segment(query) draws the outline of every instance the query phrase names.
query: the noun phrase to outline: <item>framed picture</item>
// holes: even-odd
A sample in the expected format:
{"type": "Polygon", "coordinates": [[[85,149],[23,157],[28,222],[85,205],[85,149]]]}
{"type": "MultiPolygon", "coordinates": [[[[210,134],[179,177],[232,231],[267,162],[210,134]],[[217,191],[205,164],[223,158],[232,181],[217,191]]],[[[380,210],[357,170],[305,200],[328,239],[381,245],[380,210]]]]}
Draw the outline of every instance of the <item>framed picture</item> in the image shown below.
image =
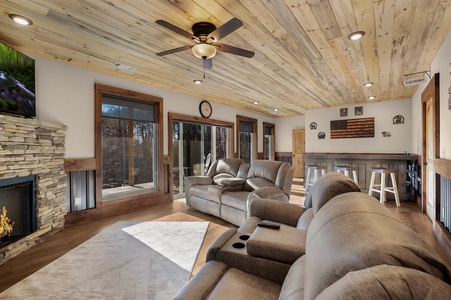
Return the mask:
{"type": "Polygon", "coordinates": [[[346,108],[341,108],[340,111],[340,117],[344,117],[348,116],[348,109],[346,108]]]}
{"type": "Polygon", "coordinates": [[[359,107],[355,107],[355,114],[356,116],[361,115],[363,115],[363,106],[357,106],[359,107]]]}

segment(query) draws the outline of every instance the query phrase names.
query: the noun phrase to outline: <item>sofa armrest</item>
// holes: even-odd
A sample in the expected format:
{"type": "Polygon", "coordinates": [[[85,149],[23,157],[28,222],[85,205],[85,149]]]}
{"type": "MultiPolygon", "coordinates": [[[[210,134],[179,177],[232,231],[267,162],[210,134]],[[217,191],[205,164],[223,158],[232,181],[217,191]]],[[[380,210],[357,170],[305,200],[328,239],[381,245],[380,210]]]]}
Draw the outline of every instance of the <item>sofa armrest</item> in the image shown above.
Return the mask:
{"type": "Polygon", "coordinates": [[[207,299],[208,296],[229,268],[225,263],[218,261],[210,261],[203,266],[196,275],[187,282],[177,294],[172,299],[182,300],[184,299],[188,300],[195,299],[207,299]]]}
{"type": "Polygon", "coordinates": [[[215,260],[216,258],[216,254],[224,245],[237,231],[238,230],[234,228],[230,228],[222,234],[210,247],[207,254],[206,261],[207,262],[211,260],[215,260]]]}
{"type": "Polygon", "coordinates": [[[193,185],[209,185],[213,184],[213,179],[208,176],[188,176],[184,178],[185,195],[186,201],[189,206],[190,196],[190,190],[193,185]]]}
{"type": "Polygon", "coordinates": [[[305,208],[294,204],[271,200],[272,199],[254,199],[250,204],[249,211],[249,215],[257,217],[263,220],[268,220],[296,227],[300,216],[305,212],[305,208]]]}

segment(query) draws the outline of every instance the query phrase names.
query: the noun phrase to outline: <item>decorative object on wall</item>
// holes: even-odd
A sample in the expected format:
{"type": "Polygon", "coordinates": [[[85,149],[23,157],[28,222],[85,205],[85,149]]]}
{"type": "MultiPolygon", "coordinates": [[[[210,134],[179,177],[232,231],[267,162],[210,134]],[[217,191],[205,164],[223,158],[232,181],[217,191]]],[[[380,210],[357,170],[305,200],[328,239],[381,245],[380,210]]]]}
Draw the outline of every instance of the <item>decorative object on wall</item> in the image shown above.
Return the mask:
{"type": "Polygon", "coordinates": [[[401,115],[396,115],[393,119],[393,124],[395,125],[400,124],[404,124],[404,117],[401,115]]]}
{"type": "Polygon", "coordinates": [[[383,137],[391,137],[391,132],[383,131],[382,133],[383,137]]]}
{"type": "Polygon", "coordinates": [[[312,130],[316,130],[317,128],[317,123],[315,122],[311,122],[310,125],[310,129],[312,130]]]}
{"type": "Polygon", "coordinates": [[[348,116],[348,109],[346,108],[341,108],[340,111],[340,117],[344,117],[348,116]]]}
{"type": "Polygon", "coordinates": [[[355,113],[356,117],[358,115],[363,115],[363,106],[357,106],[359,107],[355,107],[355,113]]]}
{"type": "Polygon", "coordinates": [[[325,139],[326,135],[324,132],[319,132],[318,135],[318,139],[325,139]]]}
{"type": "Polygon", "coordinates": [[[374,117],[369,118],[365,118],[342,120],[336,120],[330,121],[330,139],[353,138],[360,138],[373,137],[375,136],[374,125],[374,117]]]}

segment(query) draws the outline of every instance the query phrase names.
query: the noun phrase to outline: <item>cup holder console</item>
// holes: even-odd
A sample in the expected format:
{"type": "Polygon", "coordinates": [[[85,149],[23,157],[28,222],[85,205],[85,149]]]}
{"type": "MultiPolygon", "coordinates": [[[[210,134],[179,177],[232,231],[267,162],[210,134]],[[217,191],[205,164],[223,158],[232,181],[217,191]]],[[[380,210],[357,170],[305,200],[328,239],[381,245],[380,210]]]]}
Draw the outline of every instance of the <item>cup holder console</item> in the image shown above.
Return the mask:
{"type": "Polygon", "coordinates": [[[249,239],[251,237],[248,235],[241,235],[240,234],[239,239],[245,241],[249,239]]]}
{"type": "Polygon", "coordinates": [[[237,243],[233,243],[232,246],[232,247],[237,249],[241,249],[245,248],[246,245],[245,244],[240,242],[235,242],[237,243]]]}

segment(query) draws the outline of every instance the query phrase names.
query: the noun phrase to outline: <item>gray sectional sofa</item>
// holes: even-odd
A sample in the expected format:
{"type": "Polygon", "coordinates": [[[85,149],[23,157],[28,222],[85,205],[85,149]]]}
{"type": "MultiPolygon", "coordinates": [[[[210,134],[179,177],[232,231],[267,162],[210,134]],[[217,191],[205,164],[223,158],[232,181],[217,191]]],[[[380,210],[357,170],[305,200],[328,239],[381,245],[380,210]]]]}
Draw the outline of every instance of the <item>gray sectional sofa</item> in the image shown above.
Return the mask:
{"type": "Polygon", "coordinates": [[[357,191],[349,178],[337,173],[329,173],[319,179],[311,190],[304,209],[293,204],[257,199],[252,202],[250,208],[251,217],[238,230],[231,228],[218,239],[210,249],[206,263],[201,269],[179,292],[173,299],[381,299],[449,299],[451,294],[451,268],[438,254],[411,229],[407,227],[373,197],[357,191]],[[282,225],[280,229],[254,227],[253,223],[263,219],[276,221],[282,225]],[[250,254],[253,243],[262,248],[260,253],[250,254]],[[291,254],[289,248],[298,248],[291,254]]]}
{"type": "Polygon", "coordinates": [[[290,197],[293,175],[293,169],[290,164],[277,161],[257,160],[250,164],[246,164],[240,159],[220,159],[211,165],[206,176],[191,176],[185,177],[185,193],[187,205],[198,210],[221,218],[229,222],[238,226],[242,225],[248,217],[248,207],[253,200],[259,198],[267,198],[284,202],[288,202],[290,197]]]}

